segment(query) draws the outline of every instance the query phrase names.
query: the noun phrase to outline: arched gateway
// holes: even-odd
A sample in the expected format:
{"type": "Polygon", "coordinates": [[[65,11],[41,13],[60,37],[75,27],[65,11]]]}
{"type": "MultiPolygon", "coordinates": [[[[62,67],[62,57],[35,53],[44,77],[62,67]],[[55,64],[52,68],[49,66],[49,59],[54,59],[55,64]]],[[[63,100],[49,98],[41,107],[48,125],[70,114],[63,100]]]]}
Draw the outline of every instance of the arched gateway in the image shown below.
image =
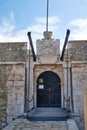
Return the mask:
{"type": "Polygon", "coordinates": [[[61,83],[60,79],[56,73],[50,71],[46,71],[42,73],[41,73],[39,77],[38,76],[37,85],[37,107],[61,107],[61,86],[60,82],[61,83]]]}

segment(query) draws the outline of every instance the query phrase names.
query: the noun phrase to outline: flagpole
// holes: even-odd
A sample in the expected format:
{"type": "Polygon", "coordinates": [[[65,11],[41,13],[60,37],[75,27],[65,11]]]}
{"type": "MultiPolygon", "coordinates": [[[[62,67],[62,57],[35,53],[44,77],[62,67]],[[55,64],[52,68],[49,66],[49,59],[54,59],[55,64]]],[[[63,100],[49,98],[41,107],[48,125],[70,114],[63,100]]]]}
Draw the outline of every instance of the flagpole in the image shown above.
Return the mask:
{"type": "Polygon", "coordinates": [[[46,31],[48,31],[48,20],[49,8],[49,0],[47,0],[47,8],[46,21],[46,31]]]}

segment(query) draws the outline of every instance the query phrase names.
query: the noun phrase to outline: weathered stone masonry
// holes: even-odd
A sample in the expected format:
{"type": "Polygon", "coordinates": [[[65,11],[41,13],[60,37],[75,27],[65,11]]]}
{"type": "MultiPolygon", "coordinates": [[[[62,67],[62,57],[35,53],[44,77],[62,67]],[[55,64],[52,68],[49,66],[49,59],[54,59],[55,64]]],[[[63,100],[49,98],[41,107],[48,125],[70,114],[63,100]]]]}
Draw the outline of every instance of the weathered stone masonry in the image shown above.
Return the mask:
{"type": "MultiPolygon", "coordinates": [[[[67,97],[67,57],[65,53],[64,61],[60,61],[60,43],[59,39],[55,40],[51,38],[46,38],[45,36],[45,38],[41,40],[37,40],[37,49],[36,62],[33,62],[33,58],[31,54],[28,58],[27,51],[27,44],[26,42],[12,43],[0,43],[0,127],[1,127],[7,124],[6,123],[11,121],[24,113],[24,105],[26,105],[25,108],[27,108],[27,111],[32,109],[33,107],[37,107],[37,80],[40,74],[46,71],[50,71],[55,73],[60,77],[61,83],[61,107],[65,107],[64,104],[64,96],[67,97]],[[27,96],[30,100],[34,95],[34,99],[29,103],[25,104],[26,101],[25,96],[27,96]],[[25,94],[25,92],[26,86],[29,88],[29,94],[27,90],[25,94]],[[29,72],[29,68],[30,66],[30,70],[29,72]],[[30,59],[30,64],[29,62],[30,59]]],[[[68,43],[69,49],[69,54],[68,75],[68,83],[69,87],[68,90],[68,94],[70,97],[70,107],[71,111],[74,110],[74,112],[82,117],[84,112],[83,105],[83,88],[84,82],[87,86],[87,48],[87,41],[71,41],[68,43]]]]}
{"type": "Polygon", "coordinates": [[[0,43],[0,62],[26,62],[27,47],[27,43],[25,42],[11,42],[13,43],[9,42],[7,43],[0,43]]]}
{"type": "MultiPolygon", "coordinates": [[[[7,119],[6,109],[7,107],[7,88],[6,84],[8,77],[10,73],[11,68],[12,67],[8,66],[8,70],[7,71],[7,66],[5,65],[0,65],[0,125],[1,127],[1,123],[5,123],[6,123],[7,119]]],[[[2,125],[3,125],[4,124],[2,124],[2,125]]]]}
{"type": "Polygon", "coordinates": [[[5,125],[6,125],[7,122],[12,121],[12,119],[17,117],[17,116],[22,114],[23,112],[24,114],[24,104],[25,80],[25,72],[27,51],[27,43],[0,43],[0,128],[5,125]]]}
{"type": "Polygon", "coordinates": [[[21,65],[23,64],[19,65],[13,65],[13,67],[10,74],[8,78],[7,85],[8,96],[7,99],[8,99],[7,102],[7,118],[8,116],[7,120],[10,121],[14,118],[15,118],[19,115],[23,114],[24,112],[24,98],[25,82],[25,65],[21,65]]]}
{"type": "Polygon", "coordinates": [[[83,95],[84,97],[83,92],[84,87],[83,89],[84,83],[86,83],[87,85],[87,41],[82,40],[84,41],[82,41],[69,41],[68,45],[69,49],[69,55],[71,58],[70,65],[71,63],[72,77],[72,81],[73,95],[74,111],[74,112],[78,114],[82,117],[83,117],[84,111],[83,105],[84,107],[83,98],[84,100],[83,95]]]}
{"type": "Polygon", "coordinates": [[[74,61],[87,61],[87,41],[85,40],[86,41],[83,40],[81,41],[69,41],[68,48],[69,46],[69,55],[71,56],[71,60],[74,61]]]}

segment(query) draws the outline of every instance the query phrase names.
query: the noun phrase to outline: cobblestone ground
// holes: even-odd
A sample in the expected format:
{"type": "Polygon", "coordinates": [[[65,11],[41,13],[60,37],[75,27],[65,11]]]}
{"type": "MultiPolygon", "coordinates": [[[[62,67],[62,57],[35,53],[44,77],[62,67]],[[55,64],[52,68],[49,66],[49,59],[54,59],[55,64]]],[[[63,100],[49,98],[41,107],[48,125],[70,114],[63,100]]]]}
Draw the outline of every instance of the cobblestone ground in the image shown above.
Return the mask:
{"type": "Polygon", "coordinates": [[[33,122],[26,120],[28,119],[17,119],[15,120],[8,125],[8,126],[3,129],[4,130],[68,130],[67,126],[67,122],[65,121],[31,121],[33,122]]]}

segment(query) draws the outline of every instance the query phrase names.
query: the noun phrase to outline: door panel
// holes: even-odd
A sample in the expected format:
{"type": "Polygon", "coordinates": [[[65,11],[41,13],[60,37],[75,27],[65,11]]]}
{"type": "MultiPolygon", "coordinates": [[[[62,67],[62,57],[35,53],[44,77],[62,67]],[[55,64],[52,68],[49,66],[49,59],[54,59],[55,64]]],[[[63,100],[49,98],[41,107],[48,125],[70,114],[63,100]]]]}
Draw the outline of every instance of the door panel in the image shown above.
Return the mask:
{"type": "Polygon", "coordinates": [[[37,86],[37,107],[61,107],[61,93],[60,78],[55,73],[50,71],[47,71],[43,73],[38,77],[37,86]]]}

